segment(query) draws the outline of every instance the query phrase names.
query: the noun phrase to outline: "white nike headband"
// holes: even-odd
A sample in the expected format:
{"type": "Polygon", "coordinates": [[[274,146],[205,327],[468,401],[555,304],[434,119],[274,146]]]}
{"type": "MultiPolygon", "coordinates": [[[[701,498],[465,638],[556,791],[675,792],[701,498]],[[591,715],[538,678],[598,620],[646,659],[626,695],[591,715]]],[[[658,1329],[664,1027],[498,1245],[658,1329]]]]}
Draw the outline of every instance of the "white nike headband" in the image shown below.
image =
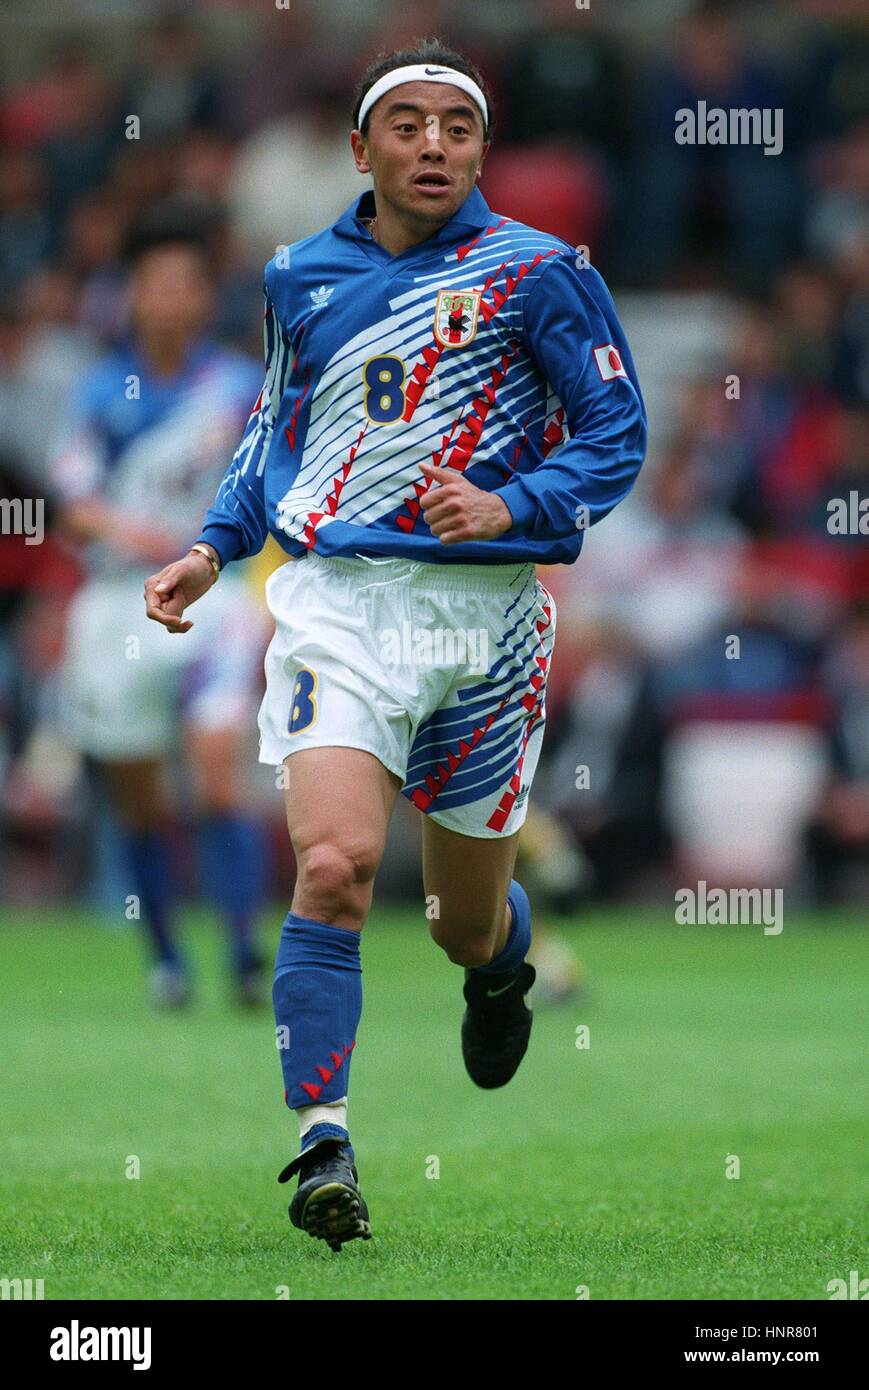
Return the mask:
{"type": "Polygon", "coordinates": [[[358,120],[358,128],[362,128],[368,112],[379,99],[398,85],[418,81],[448,84],[459,88],[470,96],[481,112],[485,132],[488,128],[488,109],[482,90],[472,78],[454,69],[434,64],[416,64],[395,69],[382,76],[366,93],[361,105],[358,120]]]}

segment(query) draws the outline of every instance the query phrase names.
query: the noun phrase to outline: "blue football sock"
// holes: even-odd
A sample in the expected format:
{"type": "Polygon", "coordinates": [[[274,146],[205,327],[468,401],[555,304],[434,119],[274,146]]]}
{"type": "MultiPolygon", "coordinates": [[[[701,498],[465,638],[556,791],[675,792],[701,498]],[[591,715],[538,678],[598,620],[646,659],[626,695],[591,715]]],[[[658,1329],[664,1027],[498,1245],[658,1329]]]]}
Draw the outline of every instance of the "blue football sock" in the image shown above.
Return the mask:
{"type": "Polygon", "coordinates": [[[171,926],[171,918],[175,897],[171,859],[166,838],[160,830],[133,830],[122,828],[122,837],[133,881],[134,892],[138,896],[142,923],[149,937],[158,961],[177,967],[184,967],[183,957],[174,941],[171,926]]]}
{"type": "Polygon", "coordinates": [[[355,1153],[349,1142],[349,1133],[344,1127],[326,1122],[322,1122],[312,1126],[301,1141],[300,1150],[303,1153],[325,1139],[341,1139],[348,1143],[347,1151],[352,1162],[355,1158],[355,1153]]]}
{"type": "Polygon", "coordinates": [[[531,911],[529,899],[523,887],[515,879],[511,881],[507,899],[512,911],[512,923],[508,938],[503,950],[486,965],[474,967],[473,973],[490,974],[499,974],[515,971],[524,960],[531,945],[531,911]]]}
{"type": "Polygon", "coordinates": [[[224,913],[229,931],[233,966],[237,973],[251,969],[258,959],[254,939],[255,916],[262,902],[264,870],[264,845],[261,827],[255,820],[238,814],[228,813],[206,817],[200,825],[205,890],[224,913]]]}
{"type": "MultiPolygon", "coordinates": [[[[287,1106],[292,1110],[342,1099],[348,1095],[350,1064],[362,1008],[360,932],[321,923],[297,915],[290,911],[283,925],[275,962],[273,1001],[287,1106]]],[[[315,1127],[305,1136],[306,1146],[310,1144],[315,1127]]]]}

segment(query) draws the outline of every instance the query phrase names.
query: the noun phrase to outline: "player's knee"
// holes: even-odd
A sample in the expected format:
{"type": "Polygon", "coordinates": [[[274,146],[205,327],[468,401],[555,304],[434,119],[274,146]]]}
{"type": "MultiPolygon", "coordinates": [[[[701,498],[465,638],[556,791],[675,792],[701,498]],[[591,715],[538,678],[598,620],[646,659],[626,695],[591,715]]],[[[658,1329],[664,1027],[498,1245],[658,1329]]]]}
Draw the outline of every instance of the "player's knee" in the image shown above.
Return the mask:
{"type": "Polygon", "coordinates": [[[317,904],[320,914],[353,913],[366,901],[377,867],[376,853],[367,844],[347,848],[327,842],[313,845],[298,855],[298,888],[303,898],[317,904]]]}

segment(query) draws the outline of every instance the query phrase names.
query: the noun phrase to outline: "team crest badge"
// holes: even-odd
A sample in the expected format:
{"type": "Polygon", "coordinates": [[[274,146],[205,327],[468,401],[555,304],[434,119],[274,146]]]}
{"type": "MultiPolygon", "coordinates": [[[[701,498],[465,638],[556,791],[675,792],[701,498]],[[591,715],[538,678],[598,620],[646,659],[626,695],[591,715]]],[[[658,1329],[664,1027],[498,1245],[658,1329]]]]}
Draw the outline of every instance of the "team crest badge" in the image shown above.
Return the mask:
{"type": "Polygon", "coordinates": [[[454,347],[463,346],[473,341],[477,332],[481,293],[475,290],[457,291],[450,289],[441,289],[438,293],[435,312],[434,335],[437,341],[444,347],[454,347]]]}

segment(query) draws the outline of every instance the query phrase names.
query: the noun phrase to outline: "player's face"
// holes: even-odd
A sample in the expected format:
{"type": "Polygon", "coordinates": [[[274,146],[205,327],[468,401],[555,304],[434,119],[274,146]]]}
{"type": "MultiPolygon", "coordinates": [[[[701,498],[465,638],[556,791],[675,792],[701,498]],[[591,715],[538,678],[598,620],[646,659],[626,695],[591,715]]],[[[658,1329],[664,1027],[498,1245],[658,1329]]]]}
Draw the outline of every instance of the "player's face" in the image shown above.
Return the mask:
{"type": "Polygon", "coordinates": [[[396,87],[372,107],[367,138],[354,132],[354,151],[360,171],[372,173],[378,205],[383,198],[414,222],[425,222],[437,227],[449,220],[470,194],[490,146],[484,139],[482,116],[475,103],[460,89],[446,84],[414,82],[396,87]]]}
{"type": "Polygon", "coordinates": [[[159,335],[192,338],[201,330],[209,318],[212,306],[212,290],[200,253],[194,249],[180,245],[156,248],[145,253],[138,261],[132,274],[130,287],[132,319],[137,332],[146,336],[159,335]]]}

